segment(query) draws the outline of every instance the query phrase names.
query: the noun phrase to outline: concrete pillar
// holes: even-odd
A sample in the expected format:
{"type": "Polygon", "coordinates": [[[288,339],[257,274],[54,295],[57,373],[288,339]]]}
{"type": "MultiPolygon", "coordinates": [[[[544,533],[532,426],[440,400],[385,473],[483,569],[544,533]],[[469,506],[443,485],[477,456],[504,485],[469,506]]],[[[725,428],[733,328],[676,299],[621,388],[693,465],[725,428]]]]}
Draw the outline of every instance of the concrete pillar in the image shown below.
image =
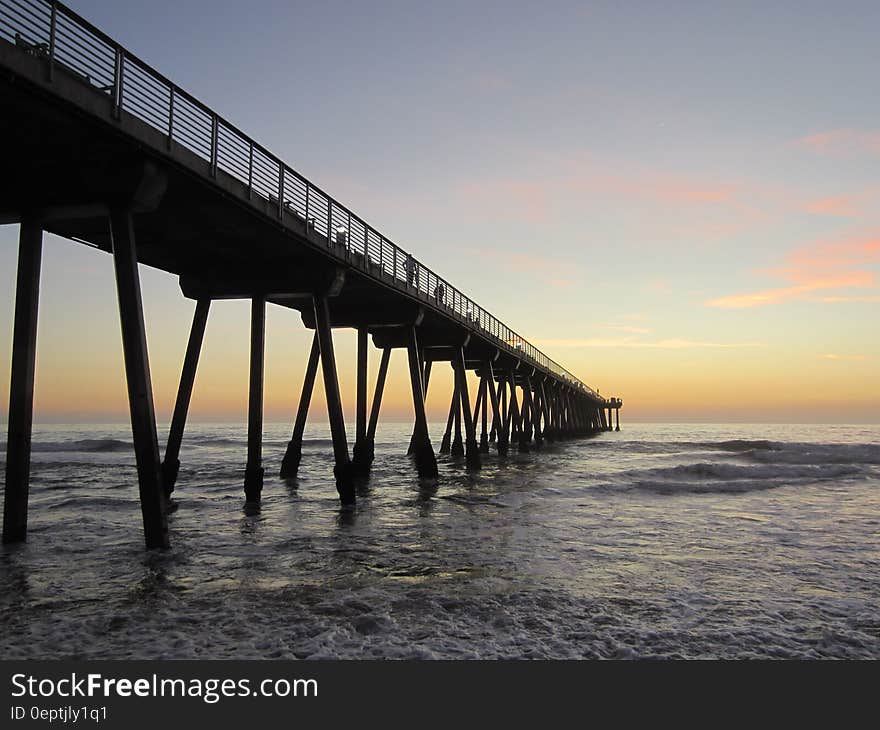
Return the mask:
{"type": "Polygon", "coordinates": [[[263,395],[265,339],[265,316],[266,300],[262,297],[254,297],[251,303],[251,324],[249,380],[247,455],[244,484],[245,497],[248,502],[259,502],[263,485],[264,471],[262,464],[263,395]]]}
{"type": "Polygon", "coordinates": [[[481,428],[479,449],[481,453],[489,453],[488,423],[488,410],[487,377],[485,372],[481,379],[480,392],[478,396],[478,400],[481,420],[481,428]]]}
{"type": "Polygon", "coordinates": [[[19,236],[19,249],[14,316],[4,499],[3,543],[14,543],[26,540],[31,446],[37,324],[42,245],[42,228],[38,221],[27,218],[21,221],[19,236]]]}
{"type": "Polygon", "coordinates": [[[162,487],[154,407],[133,224],[130,211],[115,208],[111,213],[110,224],[114,264],[120,315],[124,360],[144,531],[147,548],[167,548],[169,544],[165,507],[165,495],[162,487]]]}
{"type": "Polygon", "coordinates": [[[454,392],[453,396],[454,400],[454,432],[450,452],[451,456],[456,457],[462,457],[465,455],[464,442],[462,435],[461,412],[461,388],[456,375],[454,392]]]}
{"type": "Polygon", "coordinates": [[[353,473],[357,476],[365,476],[369,474],[371,461],[368,457],[366,441],[367,423],[367,378],[368,356],[368,334],[367,329],[362,327],[357,330],[358,337],[357,344],[356,414],[356,436],[352,454],[352,465],[353,473]]]}

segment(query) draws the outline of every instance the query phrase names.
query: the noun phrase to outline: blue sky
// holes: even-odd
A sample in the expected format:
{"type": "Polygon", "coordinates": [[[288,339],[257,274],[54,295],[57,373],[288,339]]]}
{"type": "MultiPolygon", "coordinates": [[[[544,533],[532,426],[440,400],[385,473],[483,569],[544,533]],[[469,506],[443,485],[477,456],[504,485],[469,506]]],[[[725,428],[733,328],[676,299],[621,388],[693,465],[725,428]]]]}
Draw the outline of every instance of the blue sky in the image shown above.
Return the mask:
{"type": "MultiPolygon", "coordinates": [[[[879,420],[878,315],[880,111],[875,82],[880,5],[875,3],[515,2],[223,3],[191,2],[116,3],[95,1],[72,2],[73,8],[251,135],[437,270],[590,384],[623,396],[632,417],[756,420],[879,420]]],[[[72,389],[97,361],[116,362],[119,347],[108,261],[72,243],[47,243],[40,338],[43,381],[64,357],[80,364],[66,375],[72,389]],[[86,354],[62,344],[70,318],[89,323],[95,341],[86,354]]],[[[191,308],[167,275],[145,273],[145,297],[156,327],[152,342],[160,409],[170,407],[191,308]]],[[[207,366],[193,412],[216,416],[238,414],[244,394],[244,369],[234,375],[207,366]],[[235,382],[235,398],[217,400],[225,386],[235,382]]],[[[281,415],[291,407],[285,392],[298,389],[299,368],[281,362],[305,360],[308,334],[275,313],[279,328],[291,326],[289,349],[277,347],[277,390],[267,389],[268,409],[281,415]]],[[[9,348],[16,229],[0,227],[0,288],[7,313],[0,345],[9,348]]],[[[229,342],[247,342],[245,303],[218,308],[209,325],[229,342]]],[[[62,397],[40,401],[37,413],[63,415],[62,397]]],[[[407,417],[404,386],[389,412],[407,417]]],[[[115,396],[97,410],[125,413],[115,396]]],[[[236,363],[247,358],[237,347],[226,359],[236,363]]]]}

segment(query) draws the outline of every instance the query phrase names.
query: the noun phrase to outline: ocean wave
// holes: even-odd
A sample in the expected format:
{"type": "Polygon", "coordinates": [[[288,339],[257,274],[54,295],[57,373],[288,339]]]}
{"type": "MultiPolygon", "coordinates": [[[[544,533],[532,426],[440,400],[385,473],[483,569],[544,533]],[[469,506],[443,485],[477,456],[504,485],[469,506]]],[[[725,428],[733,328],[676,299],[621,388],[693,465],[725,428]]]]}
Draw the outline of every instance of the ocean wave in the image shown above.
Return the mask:
{"type": "MultiPolygon", "coordinates": [[[[241,437],[236,438],[200,435],[192,437],[184,436],[183,447],[190,446],[214,448],[219,447],[241,447],[247,444],[246,430],[241,437]]],[[[310,439],[304,438],[301,445],[305,448],[309,447],[332,446],[332,440],[319,438],[310,439]]],[[[264,437],[263,443],[267,446],[284,446],[288,443],[287,439],[275,441],[264,437]]]]}
{"type": "MultiPolygon", "coordinates": [[[[32,452],[74,452],[97,453],[120,452],[130,452],[134,449],[131,442],[118,439],[106,438],[108,439],[83,439],[68,441],[34,441],[31,446],[32,452]]],[[[5,444],[1,447],[5,450],[5,444]]]]}
{"type": "Polygon", "coordinates": [[[783,449],[787,445],[782,443],[763,439],[759,440],[736,439],[718,442],[697,442],[697,445],[705,448],[731,452],[736,453],[756,451],[778,451],[783,449]]]}
{"type": "Polygon", "coordinates": [[[700,462],[669,467],[633,470],[621,474],[632,488],[665,493],[687,492],[696,493],[735,493],[769,489],[788,485],[812,483],[844,478],[866,476],[870,472],[862,466],[851,464],[776,464],[750,465],[700,462]]]}
{"type": "Polygon", "coordinates": [[[801,464],[745,465],[725,463],[702,463],[697,463],[641,470],[633,470],[625,474],[633,477],[648,476],[680,480],[684,479],[697,481],[712,480],[764,479],[768,480],[791,479],[820,479],[837,478],[862,474],[864,470],[857,465],[831,464],[801,464]]]}
{"type": "MultiPolygon", "coordinates": [[[[776,463],[798,465],[847,464],[880,465],[880,443],[840,443],[784,442],[760,439],[732,439],[721,441],[636,441],[620,444],[609,441],[602,444],[606,450],[618,450],[623,446],[629,453],[652,454],[681,454],[722,452],[739,458],[764,464],[776,463]]],[[[598,442],[588,447],[599,446],[598,442]]]]}

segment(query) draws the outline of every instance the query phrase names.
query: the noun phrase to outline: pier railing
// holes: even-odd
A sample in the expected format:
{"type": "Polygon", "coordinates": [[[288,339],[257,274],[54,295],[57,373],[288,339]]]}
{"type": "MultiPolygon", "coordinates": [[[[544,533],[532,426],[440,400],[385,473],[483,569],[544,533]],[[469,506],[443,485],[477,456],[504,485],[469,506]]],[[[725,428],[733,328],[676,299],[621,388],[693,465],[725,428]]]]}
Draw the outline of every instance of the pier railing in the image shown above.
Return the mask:
{"type": "Polygon", "coordinates": [[[446,313],[514,355],[548,371],[572,386],[601,400],[600,395],[421,262],[382,235],[378,231],[251,138],[63,4],[46,0],[0,0],[0,37],[31,54],[46,59],[50,74],[59,71],[76,76],[100,93],[107,94],[117,118],[123,110],[165,134],[169,145],[175,141],[208,163],[212,177],[220,170],[246,185],[250,196],[259,196],[276,208],[278,217],[283,220],[285,213],[297,216],[307,228],[326,238],[327,250],[373,277],[414,293],[431,306],[446,313]]]}

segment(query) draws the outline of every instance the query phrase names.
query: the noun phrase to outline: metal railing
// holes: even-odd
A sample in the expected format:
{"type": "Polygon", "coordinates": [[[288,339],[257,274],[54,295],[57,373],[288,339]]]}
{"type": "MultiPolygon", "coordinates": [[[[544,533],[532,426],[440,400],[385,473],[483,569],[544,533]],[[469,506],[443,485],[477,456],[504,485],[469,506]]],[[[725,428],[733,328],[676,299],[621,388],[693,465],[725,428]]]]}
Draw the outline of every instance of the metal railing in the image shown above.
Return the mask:
{"type": "Polygon", "coordinates": [[[165,134],[169,150],[174,141],[209,163],[209,174],[215,178],[219,170],[244,184],[252,198],[256,195],[277,209],[277,217],[283,222],[286,213],[297,216],[306,227],[325,238],[328,251],[371,276],[417,294],[425,303],[455,318],[501,348],[549,372],[570,385],[600,400],[600,395],[429,268],[395,244],[248,136],[61,3],[48,0],[0,0],[0,37],[20,47],[25,52],[46,59],[50,79],[56,72],[72,75],[112,99],[112,112],[117,118],[125,111],[165,134]]]}

